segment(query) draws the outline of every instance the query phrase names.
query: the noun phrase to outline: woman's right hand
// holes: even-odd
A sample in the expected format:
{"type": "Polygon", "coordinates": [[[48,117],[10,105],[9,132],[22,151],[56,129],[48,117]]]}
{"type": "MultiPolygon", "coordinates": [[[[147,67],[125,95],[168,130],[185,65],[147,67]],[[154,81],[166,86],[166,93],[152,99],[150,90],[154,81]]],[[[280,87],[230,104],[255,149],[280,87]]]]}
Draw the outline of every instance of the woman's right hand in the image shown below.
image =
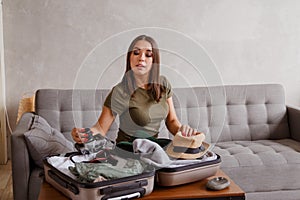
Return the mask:
{"type": "Polygon", "coordinates": [[[71,133],[73,140],[77,143],[81,144],[82,142],[81,138],[79,137],[79,133],[85,130],[83,129],[85,128],[73,128],[71,133]]]}
{"type": "Polygon", "coordinates": [[[73,140],[77,143],[81,144],[82,143],[86,143],[91,141],[94,140],[94,132],[89,128],[73,128],[72,133],[71,132],[73,140]]]}

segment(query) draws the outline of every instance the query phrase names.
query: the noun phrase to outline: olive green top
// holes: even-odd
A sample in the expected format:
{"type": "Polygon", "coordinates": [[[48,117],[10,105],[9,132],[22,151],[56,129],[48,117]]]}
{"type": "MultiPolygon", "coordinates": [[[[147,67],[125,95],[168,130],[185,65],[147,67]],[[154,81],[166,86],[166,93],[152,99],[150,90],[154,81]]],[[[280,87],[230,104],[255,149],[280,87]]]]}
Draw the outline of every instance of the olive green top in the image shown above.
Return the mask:
{"type": "Polygon", "coordinates": [[[169,110],[167,102],[167,99],[172,96],[172,91],[171,86],[168,80],[164,76],[160,76],[160,83],[166,88],[166,92],[162,93],[161,98],[159,102],[155,101],[149,91],[142,88],[137,88],[133,96],[127,93],[122,83],[117,84],[111,91],[104,102],[104,106],[105,106],[111,109],[114,115],[119,115],[120,123],[120,127],[121,131],[131,136],[138,136],[141,132],[145,132],[151,136],[158,134],[160,126],[162,120],[165,120],[168,114],[169,110]]]}

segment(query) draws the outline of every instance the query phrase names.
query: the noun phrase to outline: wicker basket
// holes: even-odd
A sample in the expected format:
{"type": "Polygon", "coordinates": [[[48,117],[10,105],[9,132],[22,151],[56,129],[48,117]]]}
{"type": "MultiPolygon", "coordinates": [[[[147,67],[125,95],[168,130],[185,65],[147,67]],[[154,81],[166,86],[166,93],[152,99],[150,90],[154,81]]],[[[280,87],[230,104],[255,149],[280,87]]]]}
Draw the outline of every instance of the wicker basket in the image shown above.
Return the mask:
{"type": "Polygon", "coordinates": [[[24,94],[22,98],[19,103],[17,119],[16,123],[18,123],[18,122],[23,114],[26,112],[34,112],[35,110],[35,94],[24,94]]]}

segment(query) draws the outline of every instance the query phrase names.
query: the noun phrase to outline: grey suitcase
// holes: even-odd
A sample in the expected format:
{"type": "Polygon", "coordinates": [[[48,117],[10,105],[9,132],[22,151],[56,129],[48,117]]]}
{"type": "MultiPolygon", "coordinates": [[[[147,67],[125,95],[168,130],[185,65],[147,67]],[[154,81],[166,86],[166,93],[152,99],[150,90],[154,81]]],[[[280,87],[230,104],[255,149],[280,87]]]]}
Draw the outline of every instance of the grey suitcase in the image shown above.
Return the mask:
{"type": "Polygon", "coordinates": [[[156,173],[156,183],[161,186],[174,186],[193,182],[201,180],[211,176],[215,175],[219,168],[221,163],[221,158],[220,156],[216,154],[217,158],[213,160],[203,162],[184,166],[173,168],[162,168],[157,170],[156,173]]]}
{"type": "Polygon", "coordinates": [[[141,174],[128,177],[92,183],[83,183],[78,181],[64,173],[59,170],[47,161],[49,157],[44,159],[44,167],[45,177],[46,181],[66,196],[72,199],[77,200],[108,200],[125,199],[138,198],[150,194],[153,190],[154,185],[155,169],[150,167],[141,174]]]}

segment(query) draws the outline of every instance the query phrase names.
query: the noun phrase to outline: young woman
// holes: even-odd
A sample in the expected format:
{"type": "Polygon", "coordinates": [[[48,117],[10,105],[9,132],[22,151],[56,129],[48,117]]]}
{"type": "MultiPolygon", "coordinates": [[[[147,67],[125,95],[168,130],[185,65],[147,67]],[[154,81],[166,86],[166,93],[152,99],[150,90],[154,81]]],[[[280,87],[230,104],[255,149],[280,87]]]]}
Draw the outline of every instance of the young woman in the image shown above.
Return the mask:
{"type": "MultiPolygon", "coordinates": [[[[95,135],[100,134],[105,135],[109,129],[116,116],[119,116],[120,125],[118,135],[116,142],[125,141],[131,141],[135,138],[144,133],[150,136],[157,137],[162,119],[164,120],[169,131],[174,135],[180,130],[184,136],[190,136],[196,134],[196,130],[187,125],[182,125],[177,118],[174,107],[172,97],[172,89],[170,83],[164,76],[160,76],[160,58],[158,46],[154,39],[145,35],[141,35],[134,39],[129,47],[127,55],[126,71],[120,83],[113,87],[106,99],[100,116],[96,124],[90,128],[89,134],[95,135]]],[[[81,139],[79,138],[79,134],[84,134],[84,128],[74,128],[71,133],[73,138],[77,143],[81,143],[81,139]]]]}

